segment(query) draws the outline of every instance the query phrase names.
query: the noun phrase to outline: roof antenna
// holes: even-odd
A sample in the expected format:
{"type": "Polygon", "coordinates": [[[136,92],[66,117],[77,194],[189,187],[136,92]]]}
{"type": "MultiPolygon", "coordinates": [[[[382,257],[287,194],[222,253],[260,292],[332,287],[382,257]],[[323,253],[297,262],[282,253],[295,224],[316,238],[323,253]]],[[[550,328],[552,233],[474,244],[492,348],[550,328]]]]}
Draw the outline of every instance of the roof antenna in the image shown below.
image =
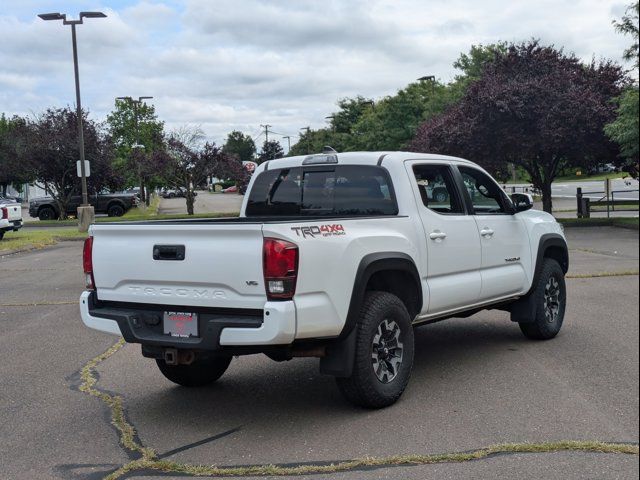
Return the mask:
{"type": "Polygon", "coordinates": [[[336,154],[338,153],[335,149],[330,146],[324,146],[323,149],[322,153],[326,154],[330,154],[334,153],[336,154]]]}

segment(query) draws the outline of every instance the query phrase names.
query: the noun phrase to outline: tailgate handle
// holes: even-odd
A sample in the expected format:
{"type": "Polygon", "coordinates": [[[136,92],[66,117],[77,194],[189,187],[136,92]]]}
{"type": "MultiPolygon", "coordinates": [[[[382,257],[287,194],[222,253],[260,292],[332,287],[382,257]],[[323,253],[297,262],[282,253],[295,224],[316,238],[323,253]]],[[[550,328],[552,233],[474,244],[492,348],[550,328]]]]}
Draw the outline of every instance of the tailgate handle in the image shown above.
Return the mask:
{"type": "Polygon", "coordinates": [[[180,261],[184,260],[185,256],[185,245],[154,245],[153,250],[153,260],[169,260],[180,261]]]}

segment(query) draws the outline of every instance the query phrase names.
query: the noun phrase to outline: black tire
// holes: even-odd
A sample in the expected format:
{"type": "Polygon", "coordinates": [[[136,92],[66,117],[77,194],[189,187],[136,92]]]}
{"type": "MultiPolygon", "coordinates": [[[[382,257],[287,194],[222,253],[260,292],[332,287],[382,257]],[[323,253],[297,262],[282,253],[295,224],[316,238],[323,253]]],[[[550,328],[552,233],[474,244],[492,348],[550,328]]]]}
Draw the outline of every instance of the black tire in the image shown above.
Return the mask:
{"type": "Polygon", "coordinates": [[[0,242],[3,238],[5,233],[4,231],[0,231],[0,242]]]}
{"type": "Polygon", "coordinates": [[[123,215],[124,215],[125,211],[124,207],[122,205],[118,204],[113,204],[108,207],[107,213],[109,217],[119,217],[123,215]]]}
{"type": "Polygon", "coordinates": [[[523,322],[519,323],[521,331],[527,338],[537,340],[546,340],[554,338],[559,332],[562,326],[566,307],[566,288],[563,270],[556,260],[545,257],[537,284],[532,294],[536,310],[534,322],[523,322]]]}
{"type": "Polygon", "coordinates": [[[197,360],[189,365],[167,365],[163,359],[157,359],[156,362],[161,372],[168,380],[185,387],[199,387],[208,385],[219,379],[227,369],[233,357],[227,356],[197,360]]]}
{"type": "Polygon", "coordinates": [[[414,354],[414,338],[410,315],[405,306],[399,298],[389,292],[368,292],[363,304],[356,327],[357,331],[355,357],[352,374],[349,378],[336,378],[337,386],[346,399],[356,405],[368,408],[381,408],[389,406],[396,402],[405,389],[410,377],[414,354]],[[384,322],[387,322],[387,327],[394,323],[398,328],[397,342],[390,337],[386,337],[386,342],[378,340],[377,347],[375,343],[380,334],[379,328],[383,329],[383,334],[380,338],[384,339],[384,322]],[[391,364],[381,356],[376,370],[374,355],[383,356],[382,350],[392,361],[400,356],[400,361],[395,367],[395,375],[391,376],[393,369],[387,366],[391,364]],[[383,376],[387,373],[386,382],[383,376]],[[383,378],[378,377],[382,374],[383,378]]]}
{"type": "Polygon", "coordinates": [[[50,207],[42,207],[38,212],[38,218],[42,221],[50,220],[54,220],[56,217],[55,211],[50,207]]]}

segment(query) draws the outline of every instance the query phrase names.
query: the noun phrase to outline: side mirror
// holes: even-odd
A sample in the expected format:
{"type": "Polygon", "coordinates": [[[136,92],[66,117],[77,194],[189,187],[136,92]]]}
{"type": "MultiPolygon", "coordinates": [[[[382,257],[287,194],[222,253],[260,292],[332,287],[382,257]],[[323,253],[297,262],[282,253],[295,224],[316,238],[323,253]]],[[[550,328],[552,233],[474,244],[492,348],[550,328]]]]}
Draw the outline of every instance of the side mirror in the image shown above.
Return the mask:
{"type": "Polygon", "coordinates": [[[528,210],[533,207],[533,198],[530,194],[518,193],[512,193],[511,197],[516,213],[528,210]]]}

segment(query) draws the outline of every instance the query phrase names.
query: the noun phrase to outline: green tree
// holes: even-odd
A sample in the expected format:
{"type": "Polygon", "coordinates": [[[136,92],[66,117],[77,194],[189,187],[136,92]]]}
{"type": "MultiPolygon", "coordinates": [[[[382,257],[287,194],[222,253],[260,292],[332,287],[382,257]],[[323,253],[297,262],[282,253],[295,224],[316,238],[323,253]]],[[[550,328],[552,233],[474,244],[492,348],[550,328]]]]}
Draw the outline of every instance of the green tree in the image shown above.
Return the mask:
{"type": "Polygon", "coordinates": [[[247,161],[253,161],[255,157],[256,151],[255,143],[251,137],[242,133],[242,132],[235,130],[228,134],[227,139],[222,149],[227,154],[235,157],[242,162],[247,161]]]}
{"type": "Polygon", "coordinates": [[[292,146],[287,156],[305,155],[322,152],[324,146],[330,146],[338,151],[345,151],[349,150],[339,143],[338,139],[345,139],[344,134],[338,134],[327,128],[325,128],[316,130],[310,129],[301,134],[297,143],[292,146]]]}
{"type": "Polygon", "coordinates": [[[0,117],[0,194],[6,195],[8,186],[13,185],[19,188],[22,184],[33,180],[33,168],[29,157],[26,153],[28,148],[28,139],[27,135],[28,131],[26,119],[16,116],[7,119],[3,113],[0,117]]]}
{"type": "Polygon", "coordinates": [[[162,147],[164,123],[158,119],[153,105],[126,99],[116,99],[114,110],[106,117],[115,148],[115,167],[125,178],[128,186],[139,185],[141,200],[148,204],[149,200],[147,193],[149,189],[159,186],[162,181],[157,174],[157,170],[153,160],[153,152],[162,147]]]}
{"type": "Polygon", "coordinates": [[[635,68],[639,68],[639,22],[640,2],[636,2],[627,7],[626,14],[622,17],[621,21],[613,21],[613,25],[618,32],[632,37],[632,44],[623,52],[623,59],[634,62],[635,68]]]}
{"type": "Polygon", "coordinates": [[[268,160],[276,159],[281,158],[285,155],[282,147],[279,142],[275,140],[270,141],[266,141],[263,143],[262,150],[258,158],[258,163],[262,163],[268,160]]]}
{"type": "Polygon", "coordinates": [[[639,121],[639,94],[638,85],[626,90],[618,99],[618,107],[616,120],[606,126],[605,131],[609,138],[615,142],[620,146],[620,156],[625,160],[624,169],[630,173],[634,178],[638,178],[639,148],[639,132],[640,128],[639,121]]]}

